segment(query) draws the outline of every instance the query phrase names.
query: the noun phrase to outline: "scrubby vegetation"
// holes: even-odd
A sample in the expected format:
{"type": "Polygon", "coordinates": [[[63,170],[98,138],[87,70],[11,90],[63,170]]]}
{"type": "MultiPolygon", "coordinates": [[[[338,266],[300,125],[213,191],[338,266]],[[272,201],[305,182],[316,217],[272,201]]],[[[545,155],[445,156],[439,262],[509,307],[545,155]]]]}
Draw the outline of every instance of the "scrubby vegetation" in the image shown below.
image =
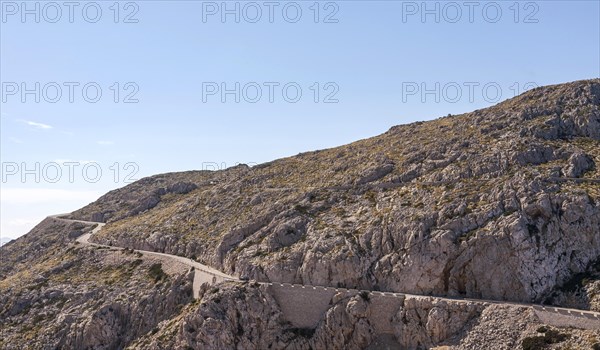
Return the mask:
{"type": "Polygon", "coordinates": [[[162,267],[162,263],[155,263],[150,266],[148,273],[151,278],[156,282],[158,282],[168,278],[168,275],[163,271],[162,267]]]}
{"type": "Polygon", "coordinates": [[[547,349],[548,345],[560,343],[564,341],[570,337],[570,335],[562,333],[558,331],[553,329],[549,329],[545,327],[538,328],[538,332],[541,332],[545,335],[541,336],[535,336],[524,338],[522,342],[522,346],[523,350],[540,350],[547,349]]]}

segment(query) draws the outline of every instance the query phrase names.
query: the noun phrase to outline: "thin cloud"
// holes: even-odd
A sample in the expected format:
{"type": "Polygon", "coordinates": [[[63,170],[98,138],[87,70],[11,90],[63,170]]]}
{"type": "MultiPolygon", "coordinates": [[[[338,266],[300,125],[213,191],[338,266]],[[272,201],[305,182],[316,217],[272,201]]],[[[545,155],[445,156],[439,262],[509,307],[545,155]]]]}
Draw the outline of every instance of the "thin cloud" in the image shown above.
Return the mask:
{"type": "Polygon", "coordinates": [[[26,120],[17,120],[24,123],[25,123],[30,126],[41,129],[51,129],[54,128],[50,125],[32,121],[26,120]]]}
{"type": "Polygon", "coordinates": [[[114,142],[112,141],[101,140],[96,142],[98,143],[96,144],[103,145],[114,145],[114,142]]]}
{"type": "Polygon", "coordinates": [[[20,139],[14,137],[10,137],[9,140],[14,143],[19,144],[23,144],[24,142],[20,139]]]}

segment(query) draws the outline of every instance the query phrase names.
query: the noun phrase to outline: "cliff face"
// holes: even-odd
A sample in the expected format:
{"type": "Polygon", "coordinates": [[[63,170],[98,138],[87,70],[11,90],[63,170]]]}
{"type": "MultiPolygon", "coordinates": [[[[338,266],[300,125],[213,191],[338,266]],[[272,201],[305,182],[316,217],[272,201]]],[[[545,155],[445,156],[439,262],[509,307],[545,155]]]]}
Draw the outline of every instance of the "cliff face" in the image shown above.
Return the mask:
{"type": "MultiPolygon", "coordinates": [[[[108,223],[90,240],[109,245],[162,252],[189,257],[235,275],[257,280],[435,295],[552,303],[600,312],[600,79],[538,88],[493,107],[461,115],[394,127],[382,135],[336,148],[305,153],[250,168],[244,165],[217,172],[195,171],[157,175],[112,192],[72,214],[71,218],[108,223]]],[[[548,341],[571,348],[590,348],[600,336],[599,331],[551,330],[549,340],[537,329],[543,322],[532,310],[513,306],[454,302],[406,297],[394,308],[389,330],[378,332],[376,303],[363,295],[335,296],[316,328],[296,328],[285,319],[282,305],[268,288],[250,283],[227,283],[204,289],[202,299],[192,300],[192,273],[183,265],[155,267],[160,262],[125,251],[80,246],[74,240],[92,228],[49,218],[25,236],[0,248],[0,348],[71,349],[177,349],[267,348],[278,349],[375,349],[393,346],[410,349],[430,348],[442,344],[458,349],[480,349],[482,344],[495,349],[513,349],[525,344],[548,341]]]]}
{"type": "Polygon", "coordinates": [[[590,349],[600,335],[600,330],[559,329],[543,325],[531,309],[510,306],[444,301],[407,297],[396,311],[391,323],[393,328],[389,334],[377,333],[373,320],[377,319],[372,300],[359,295],[339,299],[331,305],[316,328],[312,329],[294,328],[285,322],[281,311],[272,296],[261,286],[225,284],[206,291],[201,303],[196,303],[185,308],[179,317],[161,323],[158,332],[139,339],[129,347],[136,350],[199,349],[296,349],[300,350],[319,349],[398,349],[479,350],[483,348],[496,349],[541,349],[546,347],[524,347],[531,343],[544,344],[553,348],[590,349]]]}
{"type": "Polygon", "coordinates": [[[76,218],[107,219],[109,224],[96,241],[190,256],[234,274],[260,280],[350,287],[442,295],[457,295],[504,300],[541,301],[556,293],[577,274],[589,274],[599,255],[600,183],[581,179],[598,179],[600,155],[600,81],[594,80],[538,88],[493,107],[466,114],[394,127],[382,135],[329,150],[306,153],[250,168],[242,166],[219,172],[191,172],[156,176],[116,191],[74,214],[76,218]]]}

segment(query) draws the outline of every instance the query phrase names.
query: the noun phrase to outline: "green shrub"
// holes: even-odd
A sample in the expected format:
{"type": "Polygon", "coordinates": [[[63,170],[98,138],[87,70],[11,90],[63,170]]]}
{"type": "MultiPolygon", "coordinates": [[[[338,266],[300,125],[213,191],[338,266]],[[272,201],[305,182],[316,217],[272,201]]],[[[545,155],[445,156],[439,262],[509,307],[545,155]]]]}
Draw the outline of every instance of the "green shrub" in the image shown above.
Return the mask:
{"type": "Polygon", "coordinates": [[[549,329],[544,335],[545,340],[547,344],[552,344],[561,342],[571,337],[567,334],[565,334],[561,333],[556,330],[549,329]]]}
{"type": "Polygon", "coordinates": [[[539,350],[546,349],[548,345],[562,342],[570,337],[570,335],[561,333],[556,330],[549,329],[544,326],[540,326],[537,331],[545,334],[542,336],[536,336],[524,338],[522,342],[522,346],[523,350],[539,350]]]}
{"type": "Polygon", "coordinates": [[[294,206],[294,210],[302,214],[307,215],[309,214],[309,209],[311,209],[307,206],[305,206],[298,204],[294,206]]]}
{"type": "Polygon", "coordinates": [[[542,350],[546,348],[546,343],[543,336],[533,336],[535,337],[530,337],[524,338],[522,342],[522,346],[523,350],[542,350]]]}
{"type": "Polygon", "coordinates": [[[377,193],[371,190],[368,190],[365,195],[366,199],[370,201],[372,205],[376,205],[377,203],[377,193]]]}
{"type": "Polygon", "coordinates": [[[289,330],[297,336],[306,338],[310,338],[314,335],[315,331],[315,329],[309,328],[292,328],[289,330]]]}
{"type": "Polygon", "coordinates": [[[149,269],[149,274],[152,279],[156,282],[158,282],[169,277],[168,276],[162,269],[162,264],[160,263],[154,263],[149,269]]]}
{"type": "Polygon", "coordinates": [[[263,257],[268,255],[268,252],[264,251],[258,250],[253,254],[253,257],[263,257]]]}

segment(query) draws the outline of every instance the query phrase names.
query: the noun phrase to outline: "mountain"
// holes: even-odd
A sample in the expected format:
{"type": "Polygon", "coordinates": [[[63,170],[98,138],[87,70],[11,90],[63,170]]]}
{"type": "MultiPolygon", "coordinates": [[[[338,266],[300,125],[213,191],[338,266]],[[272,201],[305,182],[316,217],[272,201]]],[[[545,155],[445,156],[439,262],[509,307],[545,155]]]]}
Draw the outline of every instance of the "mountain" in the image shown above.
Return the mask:
{"type": "Polygon", "coordinates": [[[1,246],[13,240],[13,238],[7,237],[1,237],[0,240],[0,246],[1,246]]]}
{"type": "Polygon", "coordinates": [[[0,325],[4,331],[0,347],[9,348],[23,339],[41,347],[115,349],[127,346],[140,349],[203,348],[377,348],[379,342],[412,349],[446,345],[456,349],[517,348],[556,343],[573,348],[591,348],[600,330],[560,329],[514,302],[550,304],[600,312],[600,146],[600,79],[537,88],[492,107],[460,115],[392,127],[387,133],[331,149],[309,152],[252,167],[242,165],[220,171],[194,171],[156,175],[111,192],[70,215],[69,219],[107,223],[89,241],[102,245],[129,248],[125,251],[75,244],[74,240],[92,229],[84,223],[48,218],[25,236],[1,248],[0,283],[0,325]],[[378,334],[372,318],[378,315],[369,296],[335,297],[318,325],[309,329],[295,327],[285,320],[285,306],[262,284],[228,282],[202,289],[202,299],[192,300],[193,273],[183,266],[164,266],[165,273],[157,273],[156,263],[128,249],[166,253],[192,259],[242,279],[435,296],[441,298],[405,299],[390,322],[394,332],[378,334]],[[440,297],[496,300],[502,304],[465,304],[440,297]]]}

